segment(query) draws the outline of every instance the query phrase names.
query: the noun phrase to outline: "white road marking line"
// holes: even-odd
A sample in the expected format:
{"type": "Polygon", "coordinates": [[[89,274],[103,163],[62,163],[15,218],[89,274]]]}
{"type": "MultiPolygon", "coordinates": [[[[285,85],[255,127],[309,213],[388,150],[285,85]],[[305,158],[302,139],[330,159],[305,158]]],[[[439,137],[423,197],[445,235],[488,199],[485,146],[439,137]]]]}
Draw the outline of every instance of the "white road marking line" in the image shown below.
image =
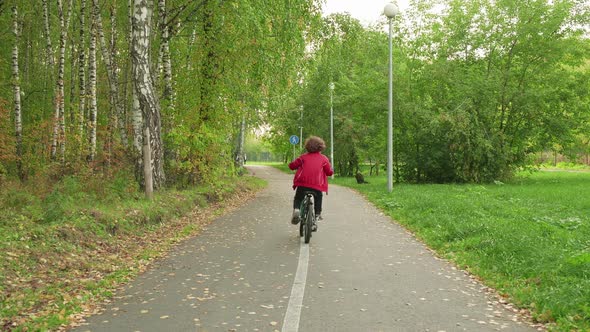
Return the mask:
{"type": "Polygon", "coordinates": [[[298,265],[287,309],[282,328],[282,332],[297,332],[298,330],[304,293],[306,282],[309,258],[309,245],[305,244],[302,239],[300,242],[300,252],[298,265]]]}

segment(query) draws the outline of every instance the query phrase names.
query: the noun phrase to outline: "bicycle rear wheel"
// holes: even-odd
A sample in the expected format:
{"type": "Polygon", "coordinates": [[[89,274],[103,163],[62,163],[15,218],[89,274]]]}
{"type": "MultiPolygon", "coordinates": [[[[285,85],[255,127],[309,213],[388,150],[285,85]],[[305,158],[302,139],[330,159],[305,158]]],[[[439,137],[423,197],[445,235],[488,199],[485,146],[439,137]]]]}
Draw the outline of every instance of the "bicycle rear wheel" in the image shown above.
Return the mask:
{"type": "Polygon", "coordinates": [[[300,220],[299,227],[299,233],[300,237],[303,237],[304,235],[304,221],[302,220],[300,220]]]}
{"type": "Polygon", "coordinates": [[[308,205],[307,210],[308,210],[304,222],[305,223],[304,230],[304,239],[305,243],[309,243],[312,235],[312,227],[315,217],[314,211],[312,205],[308,205]]]}

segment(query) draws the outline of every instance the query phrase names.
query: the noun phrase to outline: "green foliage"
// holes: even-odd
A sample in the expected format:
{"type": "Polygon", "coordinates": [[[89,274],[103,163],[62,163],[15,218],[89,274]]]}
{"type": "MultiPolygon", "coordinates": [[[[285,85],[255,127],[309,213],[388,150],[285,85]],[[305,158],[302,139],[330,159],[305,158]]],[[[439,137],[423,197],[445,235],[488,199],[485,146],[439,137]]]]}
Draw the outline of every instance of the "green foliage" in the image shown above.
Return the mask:
{"type": "Polygon", "coordinates": [[[172,47],[180,52],[173,52],[173,63],[181,63],[183,69],[178,71],[176,86],[178,98],[175,113],[165,115],[165,141],[173,159],[169,160],[167,173],[173,184],[180,187],[196,183],[213,184],[220,178],[238,172],[233,163],[242,117],[246,120],[247,130],[256,127],[273,115],[273,105],[289,91],[301,66],[306,44],[305,34],[313,34],[315,22],[319,16],[318,2],[311,0],[298,0],[287,2],[265,2],[255,1],[223,2],[219,4],[213,1],[208,2],[206,9],[198,11],[197,23],[188,25],[183,29],[195,32],[196,39],[176,38],[172,40],[172,47]],[[286,17],[297,17],[298,19],[286,19],[286,17]]]}
{"type": "MultiPolygon", "coordinates": [[[[266,1],[200,1],[168,0],[166,6],[172,73],[173,96],[161,101],[162,134],[166,161],[164,172],[171,187],[185,187],[195,184],[215,183],[216,178],[240,172],[232,166],[241,119],[245,119],[248,132],[263,123],[266,117],[271,117],[277,101],[289,93],[301,70],[310,37],[316,34],[320,13],[320,0],[266,1]]],[[[57,44],[61,31],[58,20],[58,8],[54,5],[48,5],[48,35],[46,35],[42,7],[33,1],[18,1],[20,30],[19,51],[23,124],[23,164],[26,179],[48,176],[52,179],[70,175],[77,176],[85,172],[88,145],[87,110],[80,109],[80,84],[78,76],[81,64],[85,66],[86,84],[88,84],[88,53],[85,64],[78,61],[81,50],[88,51],[92,23],[91,2],[86,2],[86,11],[80,14],[81,2],[74,0],[68,34],[64,73],[66,114],[65,121],[66,130],[65,163],[57,166],[48,158],[53,139],[55,99],[56,66],[50,66],[46,46],[49,38],[52,42],[51,52],[54,58],[58,53],[57,44]],[[85,29],[85,37],[80,37],[80,28],[85,29]],[[85,19],[85,27],[80,27],[82,15],[85,19]]],[[[100,42],[98,48],[97,88],[98,98],[97,158],[90,167],[105,169],[131,166],[136,159],[126,157],[138,153],[130,146],[133,138],[132,90],[128,3],[109,0],[100,5],[104,37],[118,76],[119,100],[126,114],[113,113],[107,69],[100,42]],[[123,141],[121,124],[128,139],[123,141]]],[[[11,53],[14,42],[9,6],[0,12],[0,44],[7,45],[0,50],[0,76],[6,85],[0,92],[0,163],[4,178],[14,178],[16,174],[14,131],[14,122],[10,115],[13,97],[11,86],[11,53]]],[[[156,20],[150,41],[154,84],[162,97],[167,86],[161,68],[164,57],[160,57],[163,43],[162,27],[156,20]]],[[[61,213],[52,209],[47,217],[58,218],[61,213]]],[[[161,14],[158,6],[154,6],[154,18],[161,14]]],[[[65,2],[67,12],[69,3],[65,2]]]]}
{"type": "Polygon", "coordinates": [[[263,162],[270,162],[279,160],[272,151],[272,146],[267,142],[263,140],[258,137],[252,135],[247,137],[245,147],[245,152],[247,156],[247,163],[258,161],[263,162]]]}
{"type": "MultiPolygon", "coordinates": [[[[472,182],[486,183],[510,178],[517,169],[529,167],[530,155],[559,145],[559,152],[573,156],[588,156],[588,110],[590,91],[588,87],[589,42],[582,29],[590,21],[588,4],[572,0],[556,2],[533,1],[523,4],[512,1],[487,2],[446,0],[437,2],[416,0],[402,18],[393,21],[394,97],[393,121],[394,166],[396,181],[421,183],[472,182]]],[[[380,30],[363,27],[348,15],[333,15],[324,19],[319,35],[314,41],[311,61],[306,69],[305,80],[291,102],[283,107],[285,113],[273,121],[272,142],[287,152],[284,142],[288,134],[298,132],[299,122],[296,111],[298,103],[304,106],[303,128],[305,136],[313,134],[329,138],[329,82],[335,82],[334,100],[335,164],[337,173],[349,175],[355,172],[360,162],[383,165],[387,154],[387,68],[388,50],[387,35],[380,30]]]]}
{"type": "Polygon", "coordinates": [[[13,164],[15,160],[15,140],[13,136],[13,130],[10,126],[12,123],[10,115],[11,113],[7,105],[7,101],[2,98],[0,94],[0,183],[2,183],[3,179],[7,177],[8,170],[5,165],[13,164]]]}

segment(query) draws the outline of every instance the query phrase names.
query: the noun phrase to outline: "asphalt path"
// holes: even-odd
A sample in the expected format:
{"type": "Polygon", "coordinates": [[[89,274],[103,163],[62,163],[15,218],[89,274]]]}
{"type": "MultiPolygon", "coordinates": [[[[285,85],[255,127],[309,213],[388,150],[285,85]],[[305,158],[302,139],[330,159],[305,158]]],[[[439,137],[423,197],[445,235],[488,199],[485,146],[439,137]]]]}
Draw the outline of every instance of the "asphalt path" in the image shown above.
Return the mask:
{"type": "Polygon", "coordinates": [[[294,192],[291,187],[292,176],[264,166],[247,166],[251,173],[268,181],[268,187],[242,207],[214,221],[198,236],[181,243],[165,258],[158,261],[147,271],[125,287],[101,314],[89,317],[85,323],[73,331],[371,331],[537,331],[508,304],[504,303],[476,280],[447,262],[438,258],[408,232],[387,217],[351,189],[330,185],[329,195],[324,196],[324,218],[308,246],[299,236],[297,227],[289,223],[294,192]]]}

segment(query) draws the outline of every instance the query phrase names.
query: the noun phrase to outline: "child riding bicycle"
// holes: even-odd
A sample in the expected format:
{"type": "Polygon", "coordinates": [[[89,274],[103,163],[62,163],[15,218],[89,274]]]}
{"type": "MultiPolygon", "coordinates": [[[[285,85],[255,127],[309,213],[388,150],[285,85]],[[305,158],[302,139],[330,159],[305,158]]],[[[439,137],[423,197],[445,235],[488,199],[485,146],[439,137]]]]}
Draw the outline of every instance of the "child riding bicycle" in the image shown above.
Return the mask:
{"type": "MultiPolygon", "coordinates": [[[[289,164],[290,170],[297,170],[293,182],[293,187],[296,191],[293,203],[293,214],[291,220],[292,225],[299,223],[299,208],[306,192],[312,192],[315,198],[314,211],[315,209],[316,220],[321,220],[322,204],[322,192],[328,192],[328,184],[327,177],[333,174],[334,172],[327,157],[320,153],[326,148],[325,142],[320,137],[314,136],[310,136],[304,143],[307,153],[303,154],[289,164]]],[[[316,226],[314,224],[314,231],[316,226]]]]}

